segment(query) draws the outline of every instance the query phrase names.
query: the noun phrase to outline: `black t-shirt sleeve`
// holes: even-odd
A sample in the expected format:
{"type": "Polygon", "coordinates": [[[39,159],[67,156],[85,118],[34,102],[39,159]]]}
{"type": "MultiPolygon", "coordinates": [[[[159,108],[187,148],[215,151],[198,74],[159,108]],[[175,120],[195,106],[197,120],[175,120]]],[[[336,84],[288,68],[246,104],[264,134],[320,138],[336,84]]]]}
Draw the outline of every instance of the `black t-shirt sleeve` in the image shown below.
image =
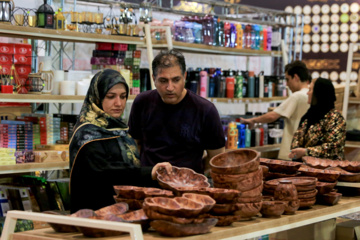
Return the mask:
{"type": "Polygon", "coordinates": [[[221,148],[225,146],[225,138],[224,133],[219,114],[215,106],[213,104],[209,109],[208,113],[206,115],[203,128],[202,141],[202,143],[205,149],[207,149],[212,150],[221,148]]]}

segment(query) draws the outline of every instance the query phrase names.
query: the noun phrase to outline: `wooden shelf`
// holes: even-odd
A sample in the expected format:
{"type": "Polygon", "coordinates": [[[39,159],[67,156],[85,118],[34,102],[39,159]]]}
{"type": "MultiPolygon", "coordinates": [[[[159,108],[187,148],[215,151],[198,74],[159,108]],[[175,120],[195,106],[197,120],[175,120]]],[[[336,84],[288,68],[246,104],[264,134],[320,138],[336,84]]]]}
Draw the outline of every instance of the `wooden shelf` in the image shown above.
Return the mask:
{"type": "MultiPolygon", "coordinates": [[[[0,94],[0,102],[15,102],[36,103],[83,103],[85,96],[73,95],[59,95],[39,94],[0,94]]],[[[135,95],[129,95],[128,101],[129,100],[133,100],[135,97],[135,95]]]]}
{"type": "MultiPolygon", "coordinates": [[[[281,51],[268,51],[248,49],[227,48],[227,47],[212,46],[203,44],[188,43],[184,42],[174,41],[172,43],[174,49],[183,50],[183,51],[201,53],[217,54],[226,55],[252,56],[264,56],[281,57],[282,55],[281,51]]],[[[167,48],[166,40],[158,40],[152,39],[153,47],[154,49],[163,48],[167,48]]],[[[141,45],[138,47],[146,47],[145,45],[141,45]]]]}
{"type": "Polygon", "coordinates": [[[286,97],[273,97],[269,98],[207,98],[209,101],[214,102],[225,102],[223,103],[233,102],[235,101],[247,103],[256,102],[265,102],[278,101],[282,101],[288,98],[286,97]]]}
{"type": "Polygon", "coordinates": [[[26,38],[46,40],[57,41],[72,42],[93,43],[97,42],[112,43],[137,44],[143,44],[144,40],[138,37],[134,37],[113,35],[108,35],[92,33],[86,33],[69,31],[50,29],[39,28],[31,27],[17,26],[8,24],[0,23],[0,35],[2,36],[18,38],[26,38]]]}
{"type": "Polygon", "coordinates": [[[67,161],[63,162],[58,162],[38,163],[27,163],[12,165],[0,165],[0,174],[5,174],[22,173],[38,171],[47,171],[65,169],[69,169],[69,163],[70,162],[67,161]]]}
{"type": "MultiPolygon", "coordinates": [[[[360,210],[360,197],[342,197],[338,204],[333,206],[315,205],[311,208],[297,211],[295,215],[283,215],[279,218],[263,218],[259,217],[254,220],[249,221],[235,222],[230,226],[222,227],[215,227],[211,229],[211,233],[180,238],[183,239],[190,240],[231,239],[237,239],[237,240],[254,238],[263,235],[287,230],[315,223],[352,213],[360,210]]],[[[89,238],[83,237],[81,233],[56,233],[50,228],[36,230],[16,233],[12,234],[12,240],[34,240],[41,239],[46,240],[69,239],[91,239],[89,238]]],[[[142,239],[149,240],[172,239],[170,238],[165,238],[154,232],[145,232],[142,239]]],[[[109,240],[119,240],[132,239],[128,234],[114,237],[109,237],[109,240]]],[[[54,216],[60,218],[65,216],[54,216]]],[[[116,223],[120,225],[124,223],[116,223]]],[[[4,228],[5,231],[9,230],[4,228]]]]}

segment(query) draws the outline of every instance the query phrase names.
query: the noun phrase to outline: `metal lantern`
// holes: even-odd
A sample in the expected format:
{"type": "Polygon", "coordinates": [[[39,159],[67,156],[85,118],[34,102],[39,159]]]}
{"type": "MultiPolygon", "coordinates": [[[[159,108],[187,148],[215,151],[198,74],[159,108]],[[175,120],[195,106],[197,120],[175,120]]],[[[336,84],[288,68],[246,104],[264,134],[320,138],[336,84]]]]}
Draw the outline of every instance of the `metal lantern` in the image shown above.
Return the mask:
{"type": "Polygon", "coordinates": [[[28,93],[37,93],[37,94],[41,93],[45,86],[45,83],[43,79],[42,80],[42,75],[39,73],[31,73],[28,75],[28,79],[26,82],[25,86],[28,91],[28,93]]]}
{"type": "Polygon", "coordinates": [[[54,12],[51,6],[47,4],[47,0],[44,0],[44,4],[39,7],[36,13],[37,17],[37,27],[44,28],[54,28],[54,12]]]}
{"type": "Polygon", "coordinates": [[[12,11],[14,7],[14,3],[13,0],[1,0],[0,3],[0,22],[10,22],[11,18],[12,11]]]}

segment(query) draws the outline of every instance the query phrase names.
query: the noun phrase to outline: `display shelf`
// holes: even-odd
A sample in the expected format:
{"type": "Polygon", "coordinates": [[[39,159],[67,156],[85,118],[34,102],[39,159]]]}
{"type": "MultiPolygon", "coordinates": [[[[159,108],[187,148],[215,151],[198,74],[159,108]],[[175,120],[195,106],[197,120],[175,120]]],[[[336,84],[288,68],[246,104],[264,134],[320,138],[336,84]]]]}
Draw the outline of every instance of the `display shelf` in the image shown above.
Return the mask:
{"type": "MultiPolygon", "coordinates": [[[[189,52],[204,53],[214,54],[229,55],[252,56],[263,56],[282,57],[282,51],[265,51],[261,50],[245,49],[231,48],[225,47],[213,46],[202,44],[189,43],[176,41],[172,41],[173,48],[176,49],[189,52]]],[[[154,49],[163,48],[167,48],[168,46],[165,40],[158,40],[152,39],[153,47],[154,49]]],[[[139,47],[147,47],[144,45],[139,45],[139,47]]]]}
{"type": "Polygon", "coordinates": [[[54,170],[69,169],[69,163],[70,162],[67,161],[63,162],[57,162],[37,163],[27,163],[11,165],[0,165],[0,174],[5,174],[22,173],[38,171],[49,171],[54,170]]]}
{"type": "MultiPolygon", "coordinates": [[[[85,96],[71,95],[60,95],[38,94],[0,94],[0,102],[16,102],[39,103],[82,103],[85,96]]],[[[229,102],[229,101],[233,102],[234,100],[246,102],[263,101],[261,102],[278,101],[282,101],[286,99],[286,97],[273,97],[271,98],[209,98],[207,99],[213,102],[229,102]]],[[[137,95],[129,95],[128,100],[134,100],[137,95]]]]}
{"type": "MultiPolygon", "coordinates": [[[[75,95],[59,95],[39,94],[0,94],[0,102],[16,102],[37,103],[83,103],[85,96],[75,95]]],[[[129,100],[133,100],[135,97],[135,95],[129,95],[129,100]]]]}
{"type": "Polygon", "coordinates": [[[98,42],[111,43],[137,44],[143,44],[144,40],[138,37],[134,37],[114,35],[110,35],[90,33],[86,33],[80,32],[49,29],[31,27],[17,26],[12,25],[8,24],[0,23],[0,35],[2,36],[18,38],[26,38],[46,40],[57,41],[71,42],[94,43],[98,42]]]}
{"type": "MultiPolygon", "coordinates": [[[[333,206],[317,205],[312,206],[311,208],[297,211],[295,215],[283,215],[279,218],[256,218],[255,220],[238,222],[233,223],[232,226],[222,227],[215,227],[211,229],[211,233],[180,238],[186,240],[211,240],[220,239],[235,240],[248,239],[264,235],[287,230],[319,222],[355,212],[360,210],[360,197],[356,196],[357,197],[342,197],[338,204],[333,206]]],[[[56,233],[50,228],[36,230],[16,233],[12,234],[12,240],[35,240],[40,239],[44,240],[71,239],[91,239],[83,237],[81,233],[68,233],[64,234],[60,233],[56,233]]],[[[173,238],[165,238],[154,232],[146,232],[143,236],[145,240],[175,239],[173,238]]],[[[121,240],[130,239],[130,235],[120,235],[122,236],[109,237],[109,240],[121,240]]]]}

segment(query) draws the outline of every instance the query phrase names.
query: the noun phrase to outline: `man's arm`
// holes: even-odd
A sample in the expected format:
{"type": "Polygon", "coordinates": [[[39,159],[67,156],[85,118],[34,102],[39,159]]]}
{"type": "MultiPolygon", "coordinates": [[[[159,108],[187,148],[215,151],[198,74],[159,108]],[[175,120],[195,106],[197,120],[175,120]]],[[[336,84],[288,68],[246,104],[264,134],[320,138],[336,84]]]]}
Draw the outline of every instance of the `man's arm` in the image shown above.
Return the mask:
{"type": "Polygon", "coordinates": [[[281,115],[273,111],[272,111],[270,112],[269,112],[260,116],[248,119],[240,118],[240,122],[244,124],[248,124],[250,129],[252,129],[253,128],[255,123],[270,123],[275,121],[281,117],[281,115]]]}
{"type": "Polygon", "coordinates": [[[225,147],[223,147],[218,149],[212,150],[206,150],[207,154],[208,155],[204,158],[205,164],[204,172],[206,176],[207,175],[208,175],[210,171],[210,163],[209,163],[212,157],[216,156],[218,154],[225,152],[225,147]]]}

